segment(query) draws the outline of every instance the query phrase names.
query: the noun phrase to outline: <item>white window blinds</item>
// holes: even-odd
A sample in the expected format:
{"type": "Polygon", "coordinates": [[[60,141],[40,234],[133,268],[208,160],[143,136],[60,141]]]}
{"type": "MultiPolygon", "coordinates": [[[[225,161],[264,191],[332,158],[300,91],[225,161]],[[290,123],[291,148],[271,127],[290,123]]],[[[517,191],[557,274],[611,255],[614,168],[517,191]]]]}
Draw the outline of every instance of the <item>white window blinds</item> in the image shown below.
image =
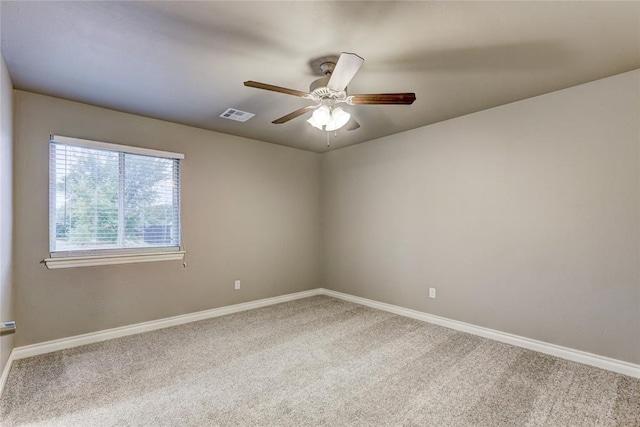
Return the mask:
{"type": "Polygon", "coordinates": [[[180,159],[184,157],[179,154],[57,136],[52,136],[50,143],[50,252],[59,254],[98,253],[122,250],[129,251],[148,248],[178,248],[180,244],[180,159]]]}

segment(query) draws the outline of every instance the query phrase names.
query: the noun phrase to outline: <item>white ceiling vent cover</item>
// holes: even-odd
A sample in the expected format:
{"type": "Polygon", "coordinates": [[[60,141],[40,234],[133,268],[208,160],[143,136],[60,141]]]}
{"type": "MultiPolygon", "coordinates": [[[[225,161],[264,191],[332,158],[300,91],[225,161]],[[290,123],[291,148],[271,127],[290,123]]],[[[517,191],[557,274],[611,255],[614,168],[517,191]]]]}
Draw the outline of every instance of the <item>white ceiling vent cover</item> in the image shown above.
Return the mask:
{"type": "Polygon", "coordinates": [[[234,108],[229,108],[222,113],[219,117],[228,119],[236,121],[244,122],[255,116],[255,114],[247,112],[242,111],[234,108]]]}

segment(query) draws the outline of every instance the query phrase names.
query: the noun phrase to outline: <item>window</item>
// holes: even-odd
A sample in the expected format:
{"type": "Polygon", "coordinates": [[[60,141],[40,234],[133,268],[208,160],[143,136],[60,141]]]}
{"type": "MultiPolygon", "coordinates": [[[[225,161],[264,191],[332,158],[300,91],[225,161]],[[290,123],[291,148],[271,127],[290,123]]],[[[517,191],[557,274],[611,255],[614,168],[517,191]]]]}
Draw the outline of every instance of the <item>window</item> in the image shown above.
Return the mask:
{"type": "Polygon", "coordinates": [[[50,143],[50,181],[49,194],[50,246],[51,258],[44,261],[50,269],[72,266],[151,261],[167,259],[181,259],[183,254],[180,250],[180,159],[185,157],[180,154],[145,149],[58,136],[52,136],[50,143]],[[61,264],[59,258],[74,258],[71,263],[61,264]]]}

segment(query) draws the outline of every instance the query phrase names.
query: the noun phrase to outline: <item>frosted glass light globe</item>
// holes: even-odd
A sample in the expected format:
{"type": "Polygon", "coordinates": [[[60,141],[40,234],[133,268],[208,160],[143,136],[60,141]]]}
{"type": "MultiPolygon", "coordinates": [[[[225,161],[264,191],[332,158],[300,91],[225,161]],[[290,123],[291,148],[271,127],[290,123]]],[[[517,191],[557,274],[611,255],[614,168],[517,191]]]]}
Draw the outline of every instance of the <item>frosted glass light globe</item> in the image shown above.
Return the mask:
{"type": "Polygon", "coordinates": [[[326,125],[331,119],[331,112],[328,106],[324,105],[322,105],[316,109],[312,115],[313,118],[316,123],[322,126],[326,125]]]}
{"type": "Polygon", "coordinates": [[[313,118],[313,114],[307,121],[309,124],[316,128],[320,130],[323,130],[322,125],[321,125],[315,121],[314,116],[313,118]]]}
{"type": "Polygon", "coordinates": [[[333,109],[331,116],[331,119],[324,129],[327,131],[331,131],[336,130],[340,128],[346,124],[350,119],[351,115],[339,107],[333,109]]]}

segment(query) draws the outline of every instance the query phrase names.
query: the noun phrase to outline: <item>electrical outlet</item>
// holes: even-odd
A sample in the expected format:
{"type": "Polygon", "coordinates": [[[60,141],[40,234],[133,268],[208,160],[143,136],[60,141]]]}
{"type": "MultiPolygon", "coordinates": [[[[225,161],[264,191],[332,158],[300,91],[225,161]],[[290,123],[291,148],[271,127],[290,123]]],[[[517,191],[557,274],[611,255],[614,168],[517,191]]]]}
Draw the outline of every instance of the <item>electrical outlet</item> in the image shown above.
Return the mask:
{"type": "Polygon", "coordinates": [[[435,300],[436,296],[436,289],[434,288],[429,288],[429,298],[434,298],[435,300]]]}
{"type": "Polygon", "coordinates": [[[241,287],[241,281],[239,280],[235,280],[235,290],[239,290],[241,287]]]}

